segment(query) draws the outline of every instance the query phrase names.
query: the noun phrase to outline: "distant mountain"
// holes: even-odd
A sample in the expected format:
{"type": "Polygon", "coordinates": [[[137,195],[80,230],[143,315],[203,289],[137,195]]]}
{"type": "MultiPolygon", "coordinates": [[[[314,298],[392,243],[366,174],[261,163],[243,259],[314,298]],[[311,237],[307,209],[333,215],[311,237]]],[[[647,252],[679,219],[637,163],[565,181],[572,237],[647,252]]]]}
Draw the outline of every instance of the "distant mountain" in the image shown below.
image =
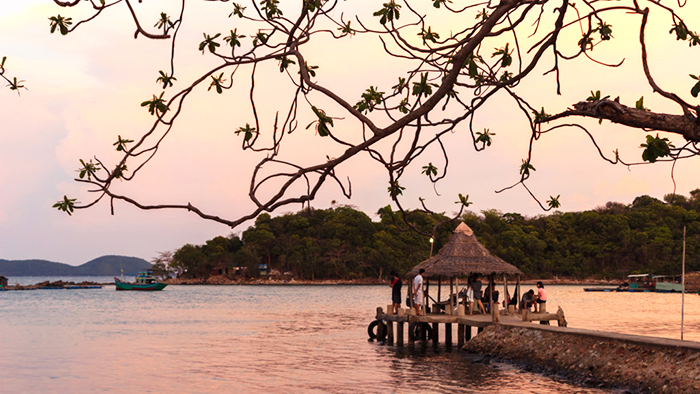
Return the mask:
{"type": "Polygon", "coordinates": [[[148,261],[140,258],[120,256],[102,256],[79,266],[72,266],[67,264],[54,262],[43,260],[6,260],[0,259],[0,274],[6,277],[19,276],[120,276],[123,269],[124,275],[133,276],[142,270],[153,267],[148,261]]]}

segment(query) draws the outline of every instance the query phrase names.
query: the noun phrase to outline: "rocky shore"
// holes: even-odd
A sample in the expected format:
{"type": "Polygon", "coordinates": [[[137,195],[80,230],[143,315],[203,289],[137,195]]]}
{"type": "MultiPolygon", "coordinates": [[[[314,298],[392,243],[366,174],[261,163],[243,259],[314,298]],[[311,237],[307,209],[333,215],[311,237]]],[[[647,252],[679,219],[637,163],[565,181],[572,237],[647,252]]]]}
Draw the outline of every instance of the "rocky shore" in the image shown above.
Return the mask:
{"type": "Polygon", "coordinates": [[[464,346],[464,350],[516,364],[529,370],[561,376],[581,384],[631,389],[644,393],[700,393],[700,343],[675,340],[571,329],[532,325],[528,327],[501,325],[488,326],[464,346]]]}

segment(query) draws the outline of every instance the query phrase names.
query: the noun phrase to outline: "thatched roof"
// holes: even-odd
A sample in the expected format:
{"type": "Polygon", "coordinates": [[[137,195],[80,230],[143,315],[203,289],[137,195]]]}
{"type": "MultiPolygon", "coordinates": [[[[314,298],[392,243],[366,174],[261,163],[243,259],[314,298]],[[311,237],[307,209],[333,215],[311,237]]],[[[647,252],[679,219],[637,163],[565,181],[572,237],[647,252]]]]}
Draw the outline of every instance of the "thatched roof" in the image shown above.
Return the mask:
{"type": "Polygon", "coordinates": [[[498,257],[492,255],[484,246],[480,244],[473,232],[467,225],[462,222],[457,227],[447,244],[434,256],[420,263],[407,274],[410,277],[415,277],[421,268],[426,270],[424,277],[429,278],[436,278],[465,277],[473,273],[484,275],[495,274],[524,275],[519,269],[498,257]]]}

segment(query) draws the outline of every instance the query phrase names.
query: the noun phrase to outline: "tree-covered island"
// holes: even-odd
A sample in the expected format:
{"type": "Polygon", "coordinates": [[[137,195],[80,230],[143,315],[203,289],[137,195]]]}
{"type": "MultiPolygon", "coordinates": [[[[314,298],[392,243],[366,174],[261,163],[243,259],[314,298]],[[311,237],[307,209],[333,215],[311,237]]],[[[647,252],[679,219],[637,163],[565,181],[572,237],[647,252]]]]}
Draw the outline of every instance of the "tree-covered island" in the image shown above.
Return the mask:
{"type": "MultiPolygon", "coordinates": [[[[687,228],[686,265],[688,271],[700,270],[700,189],[695,189],[689,197],[668,195],[662,201],[646,195],[638,197],[629,205],[612,202],[593,210],[526,217],[517,213],[503,213],[496,210],[464,214],[459,218],[473,229],[478,238],[491,252],[519,268],[529,277],[546,278],[585,278],[618,279],[632,273],[680,274],[683,227],[687,228]]],[[[188,244],[171,253],[162,253],[154,262],[160,270],[169,271],[180,277],[205,279],[211,275],[258,277],[260,264],[267,264],[269,269],[301,280],[385,278],[392,269],[402,274],[430,256],[431,246],[429,237],[407,230],[398,212],[387,207],[377,210],[378,222],[365,213],[347,206],[338,206],[330,209],[304,210],[275,217],[263,213],[243,234],[217,237],[197,246],[188,244]]],[[[431,215],[419,211],[409,213],[409,219],[423,231],[429,233],[435,224],[445,220],[444,215],[431,215]]],[[[457,222],[448,222],[438,227],[434,241],[433,254],[446,242],[457,222]]]]}

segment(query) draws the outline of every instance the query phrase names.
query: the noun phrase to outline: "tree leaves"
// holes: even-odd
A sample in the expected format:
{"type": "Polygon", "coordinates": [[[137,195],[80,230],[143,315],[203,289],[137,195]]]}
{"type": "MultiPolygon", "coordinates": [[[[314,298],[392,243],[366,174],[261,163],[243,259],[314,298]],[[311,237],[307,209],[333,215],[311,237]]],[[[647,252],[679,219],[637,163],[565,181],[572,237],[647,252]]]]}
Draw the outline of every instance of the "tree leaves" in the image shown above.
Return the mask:
{"type": "Polygon", "coordinates": [[[82,179],[86,177],[89,182],[92,176],[97,172],[100,168],[99,164],[93,163],[91,159],[88,163],[87,163],[80,159],[79,160],[82,166],[75,172],[79,172],[79,178],[82,179]]]}
{"type": "Polygon", "coordinates": [[[323,110],[316,107],[312,105],[312,109],[318,118],[319,119],[312,122],[306,126],[306,129],[309,129],[311,125],[316,124],[315,129],[319,135],[319,136],[324,137],[330,135],[330,131],[329,124],[332,128],[333,124],[333,119],[327,116],[323,110]]]}
{"type": "Polygon", "coordinates": [[[598,27],[592,31],[596,31],[600,33],[601,40],[605,41],[610,39],[613,38],[612,33],[612,25],[610,25],[605,22],[600,21],[602,22],[598,22],[598,27]]]}
{"type": "Polygon", "coordinates": [[[164,91],[162,92],[159,97],[153,95],[153,99],[145,101],[141,103],[141,107],[148,106],[148,110],[151,115],[155,115],[157,110],[160,114],[164,114],[168,109],[168,107],[163,98],[164,91]]]}
{"type": "Polygon", "coordinates": [[[245,127],[240,127],[235,131],[233,132],[237,135],[243,133],[244,137],[244,141],[249,141],[255,133],[256,135],[257,133],[256,128],[252,127],[247,123],[246,123],[245,127]]]}
{"type": "Polygon", "coordinates": [[[520,168],[520,174],[525,176],[529,176],[530,172],[530,170],[535,171],[537,170],[531,165],[529,160],[524,160],[523,158],[520,168]]]}
{"type": "Polygon", "coordinates": [[[372,112],[377,104],[381,104],[384,92],[379,92],[373,85],[362,94],[362,100],[358,101],[353,107],[361,112],[372,112]]]}
{"type": "Polygon", "coordinates": [[[388,187],[388,191],[393,200],[394,199],[399,195],[403,195],[402,194],[405,189],[405,187],[400,186],[397,180],[392,182],[389,182],[390,186],[388,187]]]}
{"type": "Polygon", "coordinates": [[[281,72],[289,68],[287,67],[292,64],[296,64],[296,62],[286,56],[279,56],[275,58],[279,61],[279,65],[280,71],[281,72]]]}
{"type": "Polygon", "coordinates": [[[500,48],[493,48],[497,51],[492,54],[492,58],[493,57],[501,56],[500,62],[502,67],[504,68],[510,66],[512,63],[512,57],[511,55],[512,51],[509,51],[509,45],[510,44],[506,43],[505,47],[498,49],[500,48]]]}
{"type": "Polygon", "coordinates": [[[651,110],[645,107],[644,106],[643,101],[644,97],[642,95],[639,100],[635,102],[635,108],[639,110],[648,111],[650,111],[651,110]]]}
{"type": "Polygon", "coordinates": [[[62,17],[59,13],[57,16],[49,18],[50,22],[50,33],[54,33],[58,29],[61,35],[66,35],[69,31],[69,27],[72,23],[72,18],[68,17],[62,17]]]}
{"type": "Polygon", "coordinates": [[[211,76],[212,80],[209,87],[208,87],[207,91],[211,90],[212,87],[216,87],[215,88],[218,94],[220,94],[223,92],[223,88],[222,84],[226,81],[223,77],[224,75],[223,71],[218,77],[212,76],[214,75],[211,76]]]}
{"type": "Polygon", "coordinates": [[[120,135],[118,135],[118,139],[114,144],[113,142],[113,146],[117,146],[116,151],[122,151],[126,152],[126,144],[134,142],[133,140],[126,139],[122,139],[120,135]]]}
{"type": "Polygon", "coordinates": [[[230,35],[223,38],[232,48],[235,48],[236,46],[240,47],[241,45],[240,39],[247,37],[244,35],[238,35],[237,32],[237,28],[235,29],[230,31],[230,35]]]}
{"type": "Polygon", "coordinates": [[[174,25],[170,20],[169,16],[164,12],[161,12],[160,17],[160,18],[153,27],[160,28],[158,29],[163,28],[163,34],[166,35],[168,30],[174,27],[174,25]]]}
{"type": "Polygon", "coordinates": [[[557,197],[550,196],[550,199],[546,202],[548,206],[552,209],[556,209],[560,207],[561,205],[559,200],[560,196],[561,195],[555,196],[557,197]]]}
{"type": "Polygon", "coordinates": [[[237,17],[242,18],[244,17],[243,13],[247,7],[243,7],[239,4],[237,3],[233,3],[234,10],[232,12],[229,16],[229,18],[234,15],[239,16],[237,17]]]}
{"type": "Polygon", "coordinates": [[[69,199],[64,194],[64,196],[63,200],[60,200],[51,207],[56,208],[60,211],[66,212],[69,216],[71,216],[73,211],[74,211],[76,199],[69,199]]]}
{"type": "Polygon", "coordinates": [[[464,206],[465,207],[467,207],[473,203],[468,201],[469,197],[469,195],[463,195],[460,193],[459,195],[458,193],[459,201],[455,202],[456,204],[460,204],[464,206]]]}
{"type": "Polygon", "coordinates": [[[163,83],[163,89],[165,89],[168,87],[172,87],[173,85],[173,81],[174,81],[178,80],[174,77],[170,76],[166,73],[160,69],[159,74],[160,75],[157,79],[156,82],[161,83],[163,83]]]}
{"type": "Polygon", "coordinates": [[[216,52],[216,48],[220,46],[220,44],[214,41],[217,38],[222,34],[218,33],[212,37],[204,33],[203,34],[203,35],[205,39],[199,45],[199,49],[203,54],[205,53],[205,49],[209,49],[210,53],[214,53],[216,52]]]}
{"type": "Polygon", "coordinates": [[[489,129],[485,128],[483,132],[477,132],[478,137],[476,138],[476,142],[479,143],[483,143],[485,147],[486,146],[491,146],[492,140],[491,136],[495,136],[497,134],[493,133],[490,133],[489,129]]]}
{"type": "Polygon", "coordinates": [[[692,74],[689,74],[691,78],[692,78],[699,81],[691,88],[691,95],[694,97],[698,97],[698,95],[700,92],[700,77],[696,76],[692,74]]]}
{"type": "Polygon", "coordinates": [[[585,100],[587,101],[596,102],[608,99],[611,96],[607,95],[601,98],[601,94],[600,90],[598,90],[594,93],[595,92],[591,91],[591,96],[590,96],[585,100]]]}
{"type": "Polygon", "coordinates": [[[413,82],[413,87],[412,94],[415,96],[421,97],[421,95],[425,95],[425,97],[429,97],[432,93],[432,87],[437,87],[440,86],[434,83],[430,83],[427,81],[428,73],[421,73],[421,78],[420,82],[413,82]]]}
{"type": "Polygon", "coordinates": [[[550,117],[552,116],[544,111],[546,110],[542,107],[540,112],[535,111],[533,110],[532,112],[535,118],[534,120],[536,124],[544,121],[550,117]]]}
{"type": "Polygon", "coordinates": [[[648,162],[653,163],[659,158],[669,156],[671,148],[675,148],[673,144],[669,143],[671,141],[667,138],[659,138],[658,132],[655,138],[651,135],[646,135],[646,143],[642,143],[640,147],[645,149],[642,154],[642,159],[648,162]]]}
{"type": "Polygon", "coordinates": [[[437,176],[437,172],[438,170],[430,161],[427,166],[423,166],[421,172],[429,177],[433,176],[437,176]]]}
{"type": "Polygon", "coordinates": [[[374,16],[381,16],[380,23],[383,25],[394,20],[398,20],[400,16],[399,10],[402,6],[395,3],[395,0],[392,0],[388,3],[384,3],[383,8],[373,13],[374,16]]]}
{"type": "Polygon", "coordinates": [[[279,2],[278,0],[263,0],[259,3],[263,6],[261,7],[265,14],[268,19],[272,19],[276,17],[279,17],[283,15],[282,11],[278,8],[279,2]]]}
{"type": "Polygon", "coordinates": [[[428,30],[426,30],[422,29],[420,33],[416,34],[421,37],[424,45],[426,45],[428,40],[429,41],[436,43],[438,42],[436,41],[440,38],[439,34],[431,31],[431,27],[429,25],[428,30]]]}

